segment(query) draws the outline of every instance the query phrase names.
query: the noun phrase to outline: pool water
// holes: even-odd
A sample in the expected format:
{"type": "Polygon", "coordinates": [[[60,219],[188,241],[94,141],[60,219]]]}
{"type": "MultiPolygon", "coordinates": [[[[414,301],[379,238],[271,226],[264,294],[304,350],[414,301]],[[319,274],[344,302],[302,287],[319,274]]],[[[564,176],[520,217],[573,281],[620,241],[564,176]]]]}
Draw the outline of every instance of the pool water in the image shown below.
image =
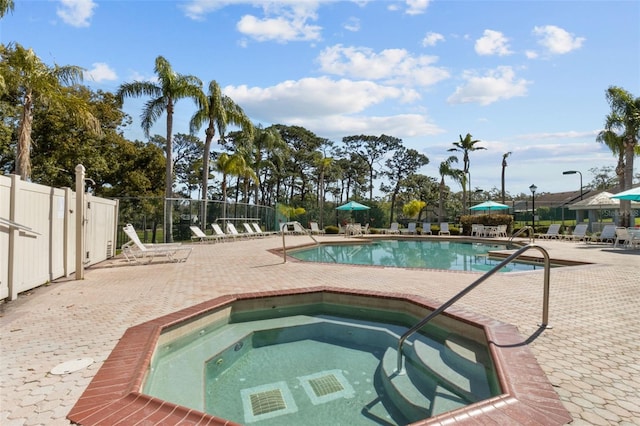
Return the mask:
{"type": "MultiPolygon", "coordinates": [[[[366,242],[355,244],[322,244],[312,247],[288,252],[288,255],[302,261],[391,267],[436,269],[462,271],[488,271],[501,262],[501,259],[489,258],[488,253],[492,251],[513,249],[515,247],[502,244],[471,242],[423,240],[417,241],[394,240],[377,240],[370,243],[366,242]]],[[[527,271],[542,269],[544,265],[516,262],[512,262],[500,270],[500,272],[527,271]]]]}
{"type": "Polygon", "coordinates": [[[393,384],[397,359],[396,348],[399,336],[407,330],[406,322],[416,323],[409,315],[374,309],[358,309],[359,315],[338,316],[349,309],[344,306],[324,304],[315,306],[296,307],[236,315],[230,323],[184,337],[159,347],[144,387],[147,394],[242,424],[277,425],[290,424],[319,425],[402,425],[465,406],[501,393],[487,346],[466,339],[441,327],[430,325],[409,339],[405,348],[407,375],[417,385],[396,392],[393,384]],[[480,362],[472,362],[452,352],[452,342],[465,345],[480,362]]]}

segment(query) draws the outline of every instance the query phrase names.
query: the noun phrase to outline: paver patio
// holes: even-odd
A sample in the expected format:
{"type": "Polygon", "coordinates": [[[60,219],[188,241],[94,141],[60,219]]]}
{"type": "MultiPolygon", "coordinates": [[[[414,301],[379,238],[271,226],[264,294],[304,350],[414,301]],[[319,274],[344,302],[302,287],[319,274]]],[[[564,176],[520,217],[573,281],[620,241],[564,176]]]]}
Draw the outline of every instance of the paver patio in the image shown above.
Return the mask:
{"type": "MultiPolygon", "coordinates": [[[[117,258],[88,269],[83,280],[64,279],[22,295],[17,300],[0,304],[0,425],[69,425],[66,416],[127,328],[160,316],[224,294],[254,291],[327,286],[414,294],[444,302],[478,277],[479,273],[313,264],[283,260],[267,250],[283,245],[280,236],[229,243],[194,245],[193,253],[186,264],[160,263],[137,266],[127,264],[117,258]],[[50,370],[65,361],[88,357],[96,361],[88,367],[68,374],[55,375],[50,370]]],[[[549,323],[554,327],[537,335],[541,313],[543,280],[541,271],[495,275],[456,304],[461,307],[517,326],[569,412],[574,417],[573,425],[639,425],[640,418],[640,251],[621,250],[602,245],[545,240],[537,242],[555,258],[590,261],[593,265],[552,269],[549,323]]],[[[287,236],[287,245],[305,244],[311,241],[305,236],[287,236]]],[[[318,237],[324,240],[338,237],[318,237]]]]}

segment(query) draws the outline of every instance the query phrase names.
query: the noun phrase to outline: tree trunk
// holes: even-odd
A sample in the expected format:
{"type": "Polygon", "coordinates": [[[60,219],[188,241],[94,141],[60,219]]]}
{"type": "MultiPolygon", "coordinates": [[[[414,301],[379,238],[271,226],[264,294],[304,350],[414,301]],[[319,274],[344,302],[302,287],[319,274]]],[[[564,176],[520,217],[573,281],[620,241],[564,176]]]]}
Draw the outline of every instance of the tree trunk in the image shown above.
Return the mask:
{"type": "Polygon", "coordinates": [[[209,169],[210,153],[212,141],[215,135],[215,128],[212,120],[205,132],[205,140],[203,158],[203,172],[201,184],[202,185],[201,204],[201,213],[200,211],[202,227],[206,230],[207,222],[207,195],[208,191],[209,169]]]}
{"type": "Polygon", "coordinates": [[[16,174],[21,176],[22,180],[26,180],[30,178],[31,174],[31,165],[30,156],[31,140],[32,122],[33,118],[32,113],[32,94],[30,90],[24,95],[24,105],[21,115],[18,138],[16,162],[16,174]]]}
{"type": "Polygon", "coordinates": [[[166,149],[165,194],[165,213],[164,242],[173,242],[172,229],[173,226],[172,203],[171,199],[173,194],[172,192],[173,170],[172,143],[173,104],[172,100],[170,98],[167,105],[167,115],[166,130],[167,134],[166,141],[166,149]]]}

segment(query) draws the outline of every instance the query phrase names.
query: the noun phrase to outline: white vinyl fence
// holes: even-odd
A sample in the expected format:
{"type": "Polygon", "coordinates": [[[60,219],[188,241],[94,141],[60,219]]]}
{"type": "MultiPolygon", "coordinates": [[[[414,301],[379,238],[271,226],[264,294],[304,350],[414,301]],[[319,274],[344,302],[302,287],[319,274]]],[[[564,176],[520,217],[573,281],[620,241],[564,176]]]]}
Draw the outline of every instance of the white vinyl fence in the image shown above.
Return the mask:
{"type": "MultiPolygon", "coordinates": [[[[14,300],[20,293],[61,277],[68,276],[75,272],[76,240],[76,194],[69,188],[54,188],[23,181],[16,175],[0,176],[0,299],[14,300]]],[[[84,222],[85,244],[84,265],[89,266],[115,256],[118,202],[85,194],[84,222]]]]}

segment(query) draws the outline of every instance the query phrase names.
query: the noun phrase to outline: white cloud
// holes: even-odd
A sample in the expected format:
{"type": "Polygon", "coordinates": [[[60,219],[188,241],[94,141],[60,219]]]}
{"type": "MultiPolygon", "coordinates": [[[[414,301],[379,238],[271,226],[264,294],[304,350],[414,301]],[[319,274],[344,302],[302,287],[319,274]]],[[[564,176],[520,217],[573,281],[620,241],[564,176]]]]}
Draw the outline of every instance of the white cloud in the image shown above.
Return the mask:
{"type": "Polygon", "coordinates": [[[115,71],[109,67],[109,65],[105,63],[94,63],[90,70],[85,71],[84,75],[85,79],[97,82],[108,81],[112,81],[117,80],[117,76],[115,71]]]}
{"type": "Polygon", "coordinates": [[[344,28],[349,31],[356,32],[360,30],[360,21],[358,18],[354,17],[350,17],[343,25],[344,28]]]}
{"type": "Polygon", "coordinates": [[[577,37],[563,29],[552,25],[549,25],[540,27],[536,26],[533,31],[534,35],[539,36],[540,40],[537,42],[545,48],[547,53],[554,55],[565,54],[580,48],[586,39],[583,37],[577,37]]]}
{"type": "Polygon", "coordinates": [[[405,13],[410,15],[414,15],[423,14],[429,6],[430,0],[406,0],[407,6],[405,13]]]}
{"type": "Polygon", "coordinates": [[[512,53],[509,48],[508,39],[501,32],[487,29],[483,33],[483,37],[476,40],[475,47],[475,51],[480,55],[495,55],[504,56],[512,53]]]}
{"type": "Polygon", "coordinates": [[[88,27],[90,18],[93,16],[94,10],[97,5],[93,0],[60,0],[60,5],[57,9],[57,15],[66,23],[75,27],[88,27]]]}
{"type": "Polygon", "coordinates": [[[515,73],[511,67],[503,66],[487,72],[483,77],[467,70],[462,77],[467,81],[464,85],[457,87],[455,93],[450,96],[447,100],[451,104],[466,103],[478,103],[481,105],[488,105],[497,101],[519,96],[525,96],[527,93],[527,86],[531,83],[523,79],[516,79],[515,73]]]}
{"type": "Polygon", "coordinates": [[[435,46],[438,42],[443,41],[445,41],[445,37],[441,34],[432,32],[428,32],[430,33],[427,33],[422,42],[423,47],[431,46],[435,46]]]}
{"type": "Polygon", "coordinates": [[[441,133],[441,129],[429,122],[426,114],[400,114],[388,116],[368,116],[364,114],[367,109],[393,99],[415,98],[417,94],[406,90],[365,81],[335,80],[323,77],[286,81],[267,88],[240,86],[229,86],[224,88],[224,93],[240,104],[248,115],[262,122],[302,126],[326,137],[335,137],[340,138],[347,134],[366,133],[378,134],[382,133],[391,134],[398,137],[406,137],[441,133]]]}
{"type": "Polygon", "coordinates": [[[239,32],[256,40],[261,41],[267,41],[272,40],[280,42],[284,42],[298,40],[320,40],[320,35],[321,27],[312,25],[308,25],[304,19],[289,19],[285,17],[267,18],[259,19],[252,15],[244,15],[237,24],[237,28],[239,32]]]}
{"type": "Polygon", "coordinates": [[[344,47],[340,45],[334,45],[323,50],[317,58],[322,71],[337,75],[360,79],[382,80],[389,84],[400,84],[426,86],[432,85],[442,80],[449,78],[449,73],[446,69],[433,66],[438,58],[434,56],[423,55],[419,56],[412,56],[404,49],[386,49],[377,53],[371,49],[362,47],[344,47]]]}

